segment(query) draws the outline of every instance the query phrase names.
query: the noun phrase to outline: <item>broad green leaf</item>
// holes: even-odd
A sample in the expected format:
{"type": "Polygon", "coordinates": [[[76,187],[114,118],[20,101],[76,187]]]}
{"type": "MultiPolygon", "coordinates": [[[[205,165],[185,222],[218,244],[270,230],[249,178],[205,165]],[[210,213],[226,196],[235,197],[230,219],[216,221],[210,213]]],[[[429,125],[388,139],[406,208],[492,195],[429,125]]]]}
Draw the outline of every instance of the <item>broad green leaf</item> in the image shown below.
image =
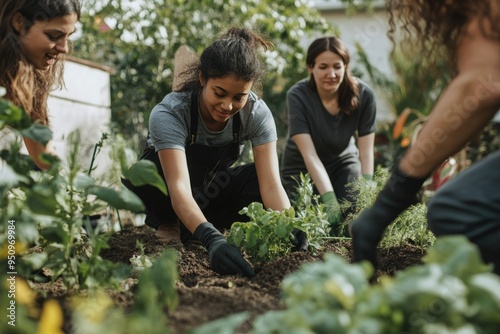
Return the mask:
{"type": "Polygon", "coordinates": [[[259,248],[258,255],[259,258],[265,258],[268,253],[269,249],[268,247],[268,243],[267,242],[263,242],[260,246],[259,248]]]}
{"type": "Polygon", "coordinates": [[[468,300],[470,304],[471,317],[471,321],[477,322],[481,324],[487,324],[492,327],[500,328],[500,278],[494,274],[486,273],[481,273],[476,275],[475,275],[470,279],[468,300]]]}
{"type": "Polygon", "coordinates": [[[49,127],[42,125],[38,123],[34,123],[28,128],[20,131],[21,135],[25,137],[29,138],[45,146],[52,138],[52,132],[49,127]]]}
{"type": "Polygon", "coordinates": [[[187,331],[187,334],[215,334],[213,333],[222,334],[232,334],[236,333],[239,326],[248,318],[249,314],[248,312],[240,312],[221,319],[210,322],[199,327],[195,329],[187,331]]]}
{"type": "Polygon", "coordinates": [[[68,234],[59,226],[49,226],[40,230],[40,234],[50,243],[60,244],[61,245],[65,245],[67,242],[68,238],[68,234]]]}
{"type": "Polygon", "coordinates": [[[249,204],[247,211],[247,215],[254,221],[259,221],[260,217],[265,214],[265,211],[263,207],[262,203],[258,202],[254,202],[249,204]]]}
{"type": "Polygon", "coordinates": [[[435,263],[441,265],[447,274],[457,276],[466,281],[471,275],[483,272],[491,271],[490,266],[484,264],[476,245],[472,244],[465,236],[445,236],[437,239],[434,245],[429,249],[428,253],[424,258],[425,263],[435,263]]]}
{"type": "Polygon", "coordinates": [[[250,222],[246,223],[249,224],[247,229],[246,232],[246,236],[247,246],[250,247],[254,247],[259,239],[260,235],[260,230],[258,226],[254,223],[250,222]]]}
{"type": "Polygon", "coordinates": [[[48,258],[47,254],[43,252],[39,253],[37,252],[33,252],[33,253],[23,256],[22,256],[20,260],[27,265],[33,270],[36,270],[42,268],[42,267],[46,262],[48,258]]]}
{"type": "Polygon", "coordinates": [[[156,165],[152,161],[146,160],[140,160],[131,165],[130,168],[124,172],[124,177],[130,181],[134,186],[151,185],[157,188],[166,195],[168,195],[166,186],[165,182],[158,172],[156,165]]]}
{"type": "Polygon", "coordinates": [[[107,203],[100,200],[93,200],[95,201],[85,203],[82,208],[81,210],[81,214],[85,216],[89,216],[97,213],[101,211],[105,210],[108,204],[107,203]]]}
{"type": "Polygon", "coordinates": [[[166,248],[160,257],[155,260],[151,268],[147,269],[153,274],[149,277],[152,277],[158,293],[158,298],[161,306],[165,305],[169,309],[174,309],[178,303],[178,296],[175,288],[175,284],[178,279],[177,262],[179,255],[176,250],[166,248]]]}
{"type": "Polygon", "coordinates": [[[21,182],[28,182],[28,178],[22,175],[16,173],[9,165],[5,164],[0,170],[0,189],[9,189],[17,187],[21,182]]]}
{"type": "Polygon", "coordinates": [[[32,191],[28,193],[26,202],[31,211],[39,214],[53,216],[57,216],[58,204],[50,188],[42,185],[36,185],[32,190],[32,191]]]}
{"type": "Polygon", "coordinates": [[[95,184],[95,180],[91,177],[86,174],[80,173],[79,173],[76,178],[75,183],[76,188],[85,189],[95,184]]]}
{"type": "Polygon", "coordinates": [[[136,195],[125,187],[121,187],[120,190],[97,186],[89,187],[88,193],[94,195],[98,198],[108,203],[113,207],[117,209],[121,209],[128,210],[133,212],[138,213],[144,212],[145,207],[141,199],[136,195]]]}
{"type": "Polygon", "coordinates": [[[229,233],[228,237],[228,241],[232,244],[237,247],[240,247],[245,235],[244,229],[239,226],[234,224],[233,224],[229,233]]]}
{"type": "Polygon", "coordinates": [[[25,126],[30,122],[27,122],[27,118],[25,118],[25,112],[20,108],[16,106],[9,101],[2,98],[0,98],[0,124],[2,123],[6,124],[15,129],[20,129],[24,124],[25,126]]]}
{"type": "Polygon", "coordinates": [[[260,223],[265,227],[265,226],[271,224],[269,223],[275,219],[275,217],[274,216],[267,212],[263,212],[262,216],[259,217],[261,218],[257,221],[260,223]]]}
{"type": "Polygon", "coordinates": [[[277,225],[275,227],[274,231],[277,237],[281,239],[285,238],[289,233],[288,222],[286,218],[287,217],[281,216],[278,221],[277,225]]]}

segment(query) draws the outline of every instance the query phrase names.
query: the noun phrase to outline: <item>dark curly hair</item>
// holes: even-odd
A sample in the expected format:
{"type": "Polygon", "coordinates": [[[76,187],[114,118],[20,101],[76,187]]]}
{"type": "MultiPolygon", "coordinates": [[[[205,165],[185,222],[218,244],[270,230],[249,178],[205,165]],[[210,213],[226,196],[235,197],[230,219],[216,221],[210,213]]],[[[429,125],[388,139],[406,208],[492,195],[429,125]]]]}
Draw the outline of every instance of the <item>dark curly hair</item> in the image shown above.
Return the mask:
{"type": "Polygon", "coordinates": [[[243,28],[232,27],[218,39],[206,48],[202,53],[198,61],[180,74],[180,77],[185,77],[184,83],[180,86],[179,91],[191,91],[201,89],[199,78],[200,73],[205,80],[212,78],[219,78],[229,75],[233,75],[240,79],[250,82],[257,83],[261,80],[265,72],[264,66],[258,51],[261,47],[265,51],[274,48],[273,44],[265,40],[255,32],[249,29],[243,28]]]}
{"type": "Polygon", "coordinates": [[[390,26],[389,37],[394,43],[395,39],[395,33],[398,27],[402,30],[404,35],[415,37],[424,55],[428,55],[439,50],[443,50],[451,62],[455,62],[457,44],[463,30],[472,18],[478,18],[482,32],[489,38],[498,40],[500,36],[500,3],[496,0],[387,0],[386,5],[389,15],[389,22],[390,26]]]}

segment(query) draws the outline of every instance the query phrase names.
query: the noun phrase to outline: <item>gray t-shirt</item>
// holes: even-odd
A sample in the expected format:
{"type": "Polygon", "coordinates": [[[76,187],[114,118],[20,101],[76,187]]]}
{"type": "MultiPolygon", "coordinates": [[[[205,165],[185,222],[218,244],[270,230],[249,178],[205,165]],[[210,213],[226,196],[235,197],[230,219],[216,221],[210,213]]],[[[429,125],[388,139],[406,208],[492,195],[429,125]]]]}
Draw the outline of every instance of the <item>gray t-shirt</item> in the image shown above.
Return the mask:
{"type": "Polygon", "coordinates": [[[359,106],[348,115],[342,112],[334,116],[326,111],[317,92],[308,86],[308,79],[304,79],[293,85],[287,93],[288,125],[288,135],[282,161],[282,171],[284,175],[294,174],[298,171],[307,171],[303,159],[297,146],[291,137],[297,134],[305,133],[310,134],[319,158],[326,167],[331,166],[338,158],[347,154],[357,154],[357,149],[354,138],[356,131],[360,137],[375,132],[376,105],[372,89],[363,81],[356,79],[359,83],[359,106]]]}
{"type": "MultiPolygon", "coordinates": [[[[190,111],[191,105],[191,92],[173,92],[166,95],[162,101],[154,107],[151,113],[149,123],[149,132],[148,144],[156,149],[155,151],[174,148],[175,149],[185,150],[186,142],[189,134],[190,128],[191,115],[190,111]]],[[[277,140],[277,133],[274,119],[270,110],[263,100],[259,99],[255,93],[251,92],[249,96],[246,104],[239,112],[241,121],[239,141],[242,147],[244,142],[250,140],[253,147],[277,140]]],[[[222,131],[212,131],[207,128],[201,117],[198,113],[197,143],[209,146],[217,146],[229,143],[233,140],[232,135],[232,131],[233,117],[231,117],[225,127],[222,131]]]]}

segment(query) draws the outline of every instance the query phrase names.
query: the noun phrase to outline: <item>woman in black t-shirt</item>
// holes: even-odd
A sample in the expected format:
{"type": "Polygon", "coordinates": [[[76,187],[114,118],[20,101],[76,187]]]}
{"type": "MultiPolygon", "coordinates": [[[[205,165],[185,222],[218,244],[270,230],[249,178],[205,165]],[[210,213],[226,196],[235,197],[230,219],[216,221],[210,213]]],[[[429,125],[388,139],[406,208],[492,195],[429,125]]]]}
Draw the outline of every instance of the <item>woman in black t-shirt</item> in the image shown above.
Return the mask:
{"type": "Polygon", "coordinates": [[[347,185],[362,176],[372,179],[374,164],[373,149],[374,145],[376,106],[372,90],[367,84],[352,76],[349,71],[350,56],[343,42],[339,38],[327,36],[317,39],[310,45],[307,53],[306,62],[310,77],[295,84],[287,93],[287,104],[289,128],[282,164],[282,180],[290,198],[294,198],[295,189],[301,173],[309,173],[322,202],[331,208],[330,222],[335,234],[337,226],[343,221],[343,216],[338,207],[338,203],[345,200],[354,203],[354,194],[348,191],[347,185]]]}

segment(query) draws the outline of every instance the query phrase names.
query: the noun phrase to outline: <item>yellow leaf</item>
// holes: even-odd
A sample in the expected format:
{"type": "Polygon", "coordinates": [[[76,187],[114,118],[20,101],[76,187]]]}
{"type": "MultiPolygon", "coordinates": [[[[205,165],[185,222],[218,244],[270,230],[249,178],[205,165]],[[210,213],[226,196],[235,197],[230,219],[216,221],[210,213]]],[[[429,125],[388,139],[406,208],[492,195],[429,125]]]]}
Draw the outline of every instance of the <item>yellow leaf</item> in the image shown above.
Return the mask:
{"type": "Polygon", "coordinates": [[[32,305],[34,303],[36,295],[25,280],[16,277],[16,301],[20,304],[28,306],[32,305]]]}
{"type": "Polygon", "coordinates": [[[13,245],[9,245],[6,241],[2,247],[1,246],[0,253],[0,259],[6,259],[8,255],[18,255],[26,251],[26,247],[24,243],[18,242],[17,242],[13,245]]]}
{"type": "Polygon", "coordinates": [[[50,299],[44,302],[42,311],[39,323],[37,334],[63,334],[62,328],[63,326],[63,313],[60,304],[56,300],[50,299]]]}

